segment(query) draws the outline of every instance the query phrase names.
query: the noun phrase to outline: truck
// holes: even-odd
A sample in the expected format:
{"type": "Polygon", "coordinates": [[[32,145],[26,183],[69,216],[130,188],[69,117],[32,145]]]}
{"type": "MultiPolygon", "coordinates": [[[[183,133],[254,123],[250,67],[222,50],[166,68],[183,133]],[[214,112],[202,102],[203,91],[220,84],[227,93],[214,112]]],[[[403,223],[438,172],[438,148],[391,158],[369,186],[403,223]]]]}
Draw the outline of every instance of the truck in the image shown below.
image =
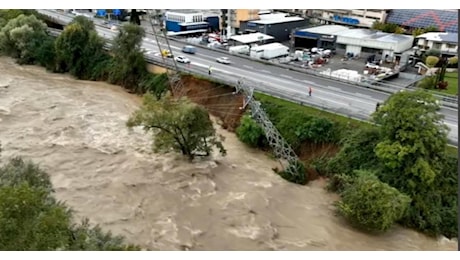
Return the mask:
{"type": "Polygon", "coordinates": [[[285,46],[280,43],[272,43],[263,45],[256,46],[251,48],[250,53],[250,57],[254,58],[263,59],[267,59],[267,60],[281,57],[285,57],[289,55],[289,47],[285,46]]]}
{"type": "Polygon", "coordinates": [[[229,53],[232,54],[241,54],[248,55],[250,50],[250,47],[246,45],[238,45],[240,46],[235,46],[229,47],[229,53]]]}

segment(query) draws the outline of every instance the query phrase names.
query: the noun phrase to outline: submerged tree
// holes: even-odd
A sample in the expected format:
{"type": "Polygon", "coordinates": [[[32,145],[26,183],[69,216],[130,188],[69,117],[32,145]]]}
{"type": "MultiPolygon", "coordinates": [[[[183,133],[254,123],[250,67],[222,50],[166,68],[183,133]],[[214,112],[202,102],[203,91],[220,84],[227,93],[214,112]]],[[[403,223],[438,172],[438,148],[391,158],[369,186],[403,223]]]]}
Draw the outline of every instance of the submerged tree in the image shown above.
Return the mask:
{"type": "Polygon", "coordinates": [[[217,136],[211,120],[208,113],[204,108],[184,99],[176,101],[169,95],[158,101],[152,94],[146,94],[141,108],[133,114],[127,123],[127,127],[143,126],[146,131],[152,131],[155,138],[154,143],[155,150],[166,152],[170,150],[178,151],[187,156],[190,160],[199,155],[210,155],[214,146],[220,150],[221,154],[225,155],[226,152],[221,142],[221,137],[217,136]]]}
{"type": "Polygon", "coordinates": [[[18,251],[31,250],[35,251],[44,250],[139,250],[139,247],[123,243],[123,238],[104,232],[97,226],[91,227],[86,219],[80,224],[72,224],[73,214],[69,208],[56,200],[53,196],[52,185],[48,174],[31,162],[25,162],[20,158],[14,158],[0,168],[0,250],[13,250],[18,251]]]}

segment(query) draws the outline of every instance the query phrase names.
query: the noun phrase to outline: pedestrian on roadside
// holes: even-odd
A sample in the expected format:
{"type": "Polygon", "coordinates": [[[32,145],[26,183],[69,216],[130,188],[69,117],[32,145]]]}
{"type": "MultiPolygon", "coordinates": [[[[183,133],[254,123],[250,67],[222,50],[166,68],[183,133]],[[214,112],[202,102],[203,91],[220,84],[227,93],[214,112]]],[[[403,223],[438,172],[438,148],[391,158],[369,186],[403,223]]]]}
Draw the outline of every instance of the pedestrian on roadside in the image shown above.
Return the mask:
{"type": "Polygon", "coordinates": [[[312,94],[312,89],[313,88],[309,87],[309,91],[308,92],[310,97],[312,94]]]}
{"type": "Polygon", "coordinates": [[[210,76],[212,72],[212,68],[210,65],[208,69],[208,73],[210,76]]]}
{"type": "Polygon", "coordinates": [[[376,106],[376,110],[377,112],[380,106],[381,106],[380,102],[377,102],[376,106]]]}

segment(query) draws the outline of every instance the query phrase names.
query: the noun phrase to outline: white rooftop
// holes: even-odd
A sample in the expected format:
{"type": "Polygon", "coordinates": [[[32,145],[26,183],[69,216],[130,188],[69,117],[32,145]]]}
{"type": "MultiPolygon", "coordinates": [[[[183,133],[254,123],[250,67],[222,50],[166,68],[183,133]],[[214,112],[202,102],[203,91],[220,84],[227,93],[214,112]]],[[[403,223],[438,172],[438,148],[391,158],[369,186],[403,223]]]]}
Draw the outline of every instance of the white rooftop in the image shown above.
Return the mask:
{"type": "Polygon", "coordinates": [[[368,40],[372,40],[386,42],[397,43],[401,41],[405,41],[410,39],[414,40],[414,37],[409,35],[396,34],[392,34],[370,29],[348,29],[350,30],[340,31],[334,34],[340,37],[345,37],[359,39],[368,40]]]}
{"type": "Polygon", "coordinates": [[[334,34],[338,32],[349,30],[349,28],[345,26],[339,25],[323,25],[321,26],[313,27],[300,30],[298,31],[303,31],[312,33],[325,34],[334,34]]]}
{"type": "Polygon", "coordinates": [[[235,35],[230,37],[231,40],[233,40],[246,44],[252,43],[265,40],[270,40],[274,39],[274,37],[258,32],[254,33],[253,33],[241,35],[235,35]]]}
{"type": "Polygon", "coordinates": [[[272,17],[274,18],[251,21],[248,21],[248,23],[263,24],[273,24],[289,22],[298,21],[302,21],[306,19],[299,17],[272,17]]]}
{"type": "Polygon", "coordinates": [[[282,46],[283,47],[289,48],[288,47],[280,43],[276,42],[274,43],[273,43],[262,45],[257,46],[252,48],[251,50],[257,50],[264,49],[262,50],[276,49],[282,46]]]}
{"type": "Polygon", "coordinates": [[[457,33],[439,32],[429,32],[420,35],[416,37],[419,38],[423,38],[429,41],[444,42],[458,43],[458,35],[457,33]]]}

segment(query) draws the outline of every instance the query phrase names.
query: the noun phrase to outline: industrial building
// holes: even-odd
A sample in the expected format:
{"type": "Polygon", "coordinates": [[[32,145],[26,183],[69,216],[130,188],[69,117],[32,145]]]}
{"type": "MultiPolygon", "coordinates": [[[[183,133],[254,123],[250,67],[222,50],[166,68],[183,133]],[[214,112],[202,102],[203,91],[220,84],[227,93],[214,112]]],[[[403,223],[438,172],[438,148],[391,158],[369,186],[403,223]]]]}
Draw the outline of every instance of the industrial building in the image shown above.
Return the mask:
{"type": "Polygon", "coordinates": [[[248,33],[259,32],[265,34],[270,35],[274,37],[276,41],[281,42],[289,41],[291,32],[297,28],[302,28],[307,26],[307,22],[304,18],[298,17],[286,17],[286,14],[269,14],[261,16],[260,14],[261,20],[241,21],[240,26],[240,33],[248,33]]]}
{"type": "Polygon", "coordinates": [[[400,54],[412,48],[414,40],[414,37],[409,35],[394,34],[386,33],[379,31],[367,29],[350,29],[335,33],[336,37],[336,47],[339,51],[341,49],[348,53],[354,54],[352,56],[360,55],[363,53],[377,53],[384,57],[390,58],[395,57],[395,54],[400,54]]]}
{"type": "Polygon", "coordinates": [[[441,54],[448,56],[456,56],[458,52],[458,33],[440,32],[429,32],[416,37],[417,42],[416,45],[421,52],[426,51],[430,49],[435,49],[440,50],[441,54]]]}
{"type": "Polygon", "coordinates": [[[435,27],[441,32],[447,32],[458,33],[458,10],[447,10],[425,9],[394,9],[389,12],[386,22],[396,24],[410,31],[417,28],[422,28],[435,27]]]}
{"type": "Polygon", "coordinates": [[[337,37],[335,34],[342,31],[348,30],[349,28],[344,26],[338,25],[323,25],[319,26],[310,28],[296,30],[294,33],[294,47],[298,49],[318,47],[319,48],[330,49],[334,49],[337,37]]]}
{"type": "Polygon", "coordinates": [[[340,52],[351,54],[353,56],[361,56],[367,54],[378,54],[385,58],[392,58],[412,48],[414,41],[414,37],[409,35],[394,34],[386,33],[380,31],[368,29],[351,29],[345,26],[333,25],[325,25],[321,26],[297,30],[294,33],[295,48],[310,48],[317,47],[327,49],[334,49],[340,52]]]}
{"type": "Polygon", "coordinates": [[[175,10],[173,11],[167,11],[165,14],[165,26],[167,31],[171,32],[187,34],[190,33],[201,33],[215,31],[213,32],[218,32],[220,26],[219,15],[210,14],[206,14],[195,10],[175,10]]]}

